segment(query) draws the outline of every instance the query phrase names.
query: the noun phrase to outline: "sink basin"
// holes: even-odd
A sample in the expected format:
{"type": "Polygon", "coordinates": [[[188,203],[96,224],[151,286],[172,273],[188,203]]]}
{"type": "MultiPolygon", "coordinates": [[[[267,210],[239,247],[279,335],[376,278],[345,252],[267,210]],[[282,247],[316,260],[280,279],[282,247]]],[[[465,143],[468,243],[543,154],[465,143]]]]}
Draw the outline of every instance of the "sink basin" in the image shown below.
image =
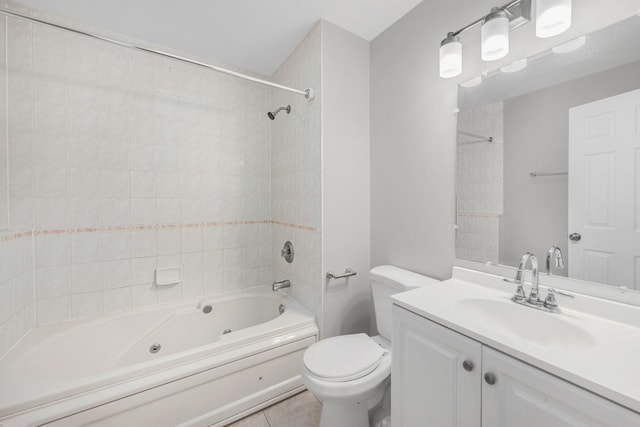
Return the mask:
{"type": "Polygon", "coordinates": [[[479,322],[485,322],[490,326],[511,335],[545,346],[551,346],[569,349],[585,349],[594,347],[596,343],[594,337],[584,329],[572,323],[561,313],[548,313],[514,303],[509,299],[502,300],[498,299],[468,298],[455,303],[456,308],[471,316],[479,322]]]}

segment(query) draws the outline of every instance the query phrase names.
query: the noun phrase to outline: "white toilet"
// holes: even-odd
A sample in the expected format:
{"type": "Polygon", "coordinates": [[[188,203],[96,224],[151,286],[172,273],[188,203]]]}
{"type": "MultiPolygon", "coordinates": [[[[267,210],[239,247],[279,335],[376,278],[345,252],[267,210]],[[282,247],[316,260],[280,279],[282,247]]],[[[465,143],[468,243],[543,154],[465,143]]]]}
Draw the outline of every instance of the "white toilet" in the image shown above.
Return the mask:
{"type": "Polygon", "coordinates": [[[365,334],[344,335],[325,339],[309,347],[304,354],[304,369],[302,376],[304,384],[323,403],[320,427],[334,427],[338,426],[361,427],[369,427],[369,410],[379,404],[383,397],[389,380],[391,369],[391,295],[421,286],[438,282],[437,280],[389,265],[374,267],[370,272],[370,278],[377,325],[379,335],[371,337],[365,334]]]}

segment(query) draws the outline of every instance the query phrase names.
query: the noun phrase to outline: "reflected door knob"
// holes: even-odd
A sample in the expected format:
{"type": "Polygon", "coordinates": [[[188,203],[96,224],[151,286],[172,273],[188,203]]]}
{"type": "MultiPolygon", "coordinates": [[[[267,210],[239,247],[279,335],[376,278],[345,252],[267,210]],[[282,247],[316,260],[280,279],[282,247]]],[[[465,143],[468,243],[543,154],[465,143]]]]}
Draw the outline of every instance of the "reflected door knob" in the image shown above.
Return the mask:
{"type": "Polygon", "coordinates": [[[568,236],[570,240],[576,242],[580,241],[582,236],[578,233],[572,233],[568,236]]]}

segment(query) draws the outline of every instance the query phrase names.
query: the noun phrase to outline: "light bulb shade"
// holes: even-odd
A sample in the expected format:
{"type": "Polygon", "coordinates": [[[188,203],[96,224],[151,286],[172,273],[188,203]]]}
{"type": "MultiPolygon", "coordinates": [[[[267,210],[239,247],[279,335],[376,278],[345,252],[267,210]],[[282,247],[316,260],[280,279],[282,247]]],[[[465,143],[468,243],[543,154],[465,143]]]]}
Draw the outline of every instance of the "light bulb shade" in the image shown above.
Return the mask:
{"type": "Polygon", "coordinates": [[[507,55],[509,51],[509,19],[506,13],[498,9],[494,8],[490,14],[484,20],[481,29],[481,56],[483,61],[492,61],[500,59],[507,55]]]}
{"type": "Polygon", "coordinates": [[[462,71],[462,45],[459,38],[449,33],[448,37],[441,42],[440,53],[439,51],[440,59],[439,63],[440,67],[440,77],[445,78],[451,78],[460,75],[462,71]]]}
{"type": "Polygon", "coordinates": [[[537,0],[536,5],[536,36],[540,38],[546,38],[558,35],[567,30],[571,25],[571,20],[572,0],[537,0]]]}

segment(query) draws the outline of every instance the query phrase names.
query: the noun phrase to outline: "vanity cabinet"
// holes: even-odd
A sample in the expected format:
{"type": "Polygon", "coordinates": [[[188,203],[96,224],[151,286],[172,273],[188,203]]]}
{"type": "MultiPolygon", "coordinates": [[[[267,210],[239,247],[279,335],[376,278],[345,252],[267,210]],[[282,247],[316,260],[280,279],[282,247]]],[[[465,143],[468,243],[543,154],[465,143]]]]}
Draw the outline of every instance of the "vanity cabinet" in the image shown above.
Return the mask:
{"type": "Polygon", "coordinates": [[[482,344],[474,340],[400,307],[393,305],[392,423],[394,427],[579,427],[640,427],[640,414],[630,410],[482,344]]]}
{"type": "Polygon", "coordinates": [[[481,427],[481,392],[482,344],[452,331],[402,308],[393,305],[392,370],[391,393],[392,399],[391,410],[392,427],[481,427]]]}

